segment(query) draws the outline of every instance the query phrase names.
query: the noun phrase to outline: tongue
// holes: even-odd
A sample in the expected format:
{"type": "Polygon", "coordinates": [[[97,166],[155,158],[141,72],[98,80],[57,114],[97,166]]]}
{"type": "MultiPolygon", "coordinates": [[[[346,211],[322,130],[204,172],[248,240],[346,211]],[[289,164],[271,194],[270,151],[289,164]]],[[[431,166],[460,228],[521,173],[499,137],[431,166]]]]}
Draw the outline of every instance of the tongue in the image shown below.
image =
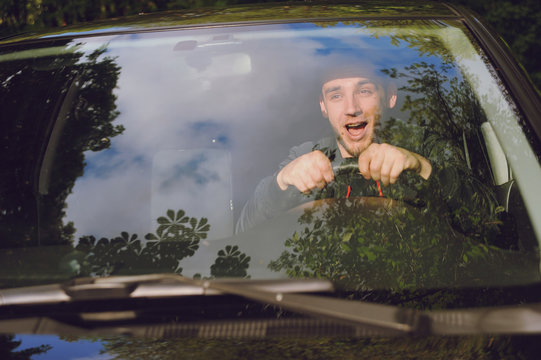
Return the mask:
{"type": "Polygon", "coordinates": [[[358,126],[351,126],[347,127],[347,130],[349,134],[353,137],[357,137],[363,134],[365,127],[360,125],[358,126]]]}

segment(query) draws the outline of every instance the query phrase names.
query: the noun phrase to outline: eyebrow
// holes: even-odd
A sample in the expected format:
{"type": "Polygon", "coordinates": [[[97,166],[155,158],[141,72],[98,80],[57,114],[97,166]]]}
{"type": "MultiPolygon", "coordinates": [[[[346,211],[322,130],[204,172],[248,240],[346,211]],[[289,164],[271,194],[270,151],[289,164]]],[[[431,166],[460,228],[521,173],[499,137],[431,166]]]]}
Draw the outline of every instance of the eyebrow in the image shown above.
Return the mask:
{"type": "MultiPolygon", "coordinates": [[[[371,80],[367,79],[365,80],[361,80],[355,85],[358,86],[362,86],[368,84],[374,84],[375,86],[375,82],[371,80]]],[[[329,93],[340,90],[341,88],[341,86],[339,85],[337,86],[336,86],[326,89],[324,93],[326,95],[329,93]]]]}

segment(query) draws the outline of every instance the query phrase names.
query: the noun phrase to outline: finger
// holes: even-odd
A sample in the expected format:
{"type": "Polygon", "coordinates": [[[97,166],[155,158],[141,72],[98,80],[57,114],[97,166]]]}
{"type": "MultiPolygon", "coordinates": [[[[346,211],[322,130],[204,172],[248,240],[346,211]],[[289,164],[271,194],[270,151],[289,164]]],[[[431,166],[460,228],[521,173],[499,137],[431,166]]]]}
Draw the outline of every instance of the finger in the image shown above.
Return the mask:
{"type": "Polygon", "coordinates": [[[372,179],[377,181],[381,179],[381,168],[383,164],[385,157],[385,153],[381,152],[375,152],[370,162],[370,171],[371,177],[372,179]]]}
{"type": "Polygon", "coordinates": [[[401,174],[404,170],[404,165],[400,162],[395,162],[390,172],[389,180],[391,184],[395,184],[401,174]]]}
{"type": "Polygon", "coordinates": [[[317,187],[319,182],[317,179],[314,179],[312,174],[306,174],[308,175],[302,178],[305,191],[310,191],[317,187]]]}
{"type": "Polygon", "coordinates": [[[380,173],[381,182],[386,186],[389,185],[390,181],[390,175],[395,163],[394,158],[385,157],[383,162],[381,166],[380,173]]]}
{"type": "Polygon", "coordinates": [[[320,169],[316,163],[313,167],[307,169],[302,178],[307,189],[312,190],[316,188],[322,189],[327,183],[321,169],[320,169]]]}
{"type": "Polygon", "coordinates": [[[324,180],[321,181],[316,184],[316,187],[321,190],[322,189],[327,185],[327,182],[324,180]]]}
{"type": "Polygon", "coordinates": [[[310,190],[306,185],[302,179],[298,178],[300,179],[295,179],[291,185],[295,186],[298,190],[299,192],[304,193],[309,193],[310,191],[310,190]]]}
{"type": "Polygon", "coordinates": [[[330,182],[334,180],[334,174],[332,170],[332,165],[330,160],[321,152],[315,152],[317,157],[317,161],[315,163],[315,167],[312,168],[317,172],[314,175],[314,180],[319,183],[323,183],[323,186],[330,182]]]}
{"type": "Polygon", "coordinates": [[[334,173],[332,169],[332,165],[330,161],[327,159],[326,158],[327,162],[322,166],[321,170],[321,174],[322,178],[325,183],[326,184],[332,182],[334,179],[334,173]]]}
{"type": "Polygon", "coordinates": [[[359,171],[363,177],[367,180],[371,178],[370,169],[370,160],[371,158],[369,154],[368,154],[366,150],[365,152],[361,153],[358,159],[358,163],[359,171]]]}

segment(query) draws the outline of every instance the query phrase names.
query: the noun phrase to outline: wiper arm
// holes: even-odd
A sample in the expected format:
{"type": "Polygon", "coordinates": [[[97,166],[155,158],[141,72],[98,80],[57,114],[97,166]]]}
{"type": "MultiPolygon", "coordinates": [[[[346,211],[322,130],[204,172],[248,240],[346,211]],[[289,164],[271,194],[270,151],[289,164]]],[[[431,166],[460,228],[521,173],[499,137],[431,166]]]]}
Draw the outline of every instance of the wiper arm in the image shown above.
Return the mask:
{"type": "Polygon", "coordinates": [[[404,334],[425,335],[429,334],[440,335],[510,334],[541,334],[541,303],[523,304],[512,306],[503,306],[448,310],[424,311],[385,305],[326,297],[322,296],[262,291],[233,286],[225,283],[216,283],[208,282],[203,286],[265,303],[277,305],[290,310],[319,317],[323,316],[330,320],[355,326],[372,327],[378,335],[397,335],[404,334]]]}
{"type": "Polygon", "coordinates": [[[0,290],[0,308],[11,305],[38,305],[91,300],[97,300],[137,298],[157,298],[187,296],[228,294],[239,296],[257,302],[279,306],[286,310],[327,319],[341,324],[366,327],[382,330],[388,335],[420,332],[422,328],[422,314],[414,310],[390,306],[339,299],[311,294],[306,296],[300,293],[311,293],[334,292],[333,284],[329,280],[307,279],[262,280],[230,279],[204,280],[195,280],[172,274],[157,274],[153,275],[127,276],[100,278],[90,278],[76,279],[63,284],[49,285],[0,290]]]}
{"type": "Polygon", "coordinates": [[[285,309],[309,315],[326,318],[339,323],[351,326],[372,327],[375,331],[382,330],[386,335],[415,334],[424,334],[428,329],[428,318],[422,313],[413,309],[356,301],[347,300],[315,295],[305,295],[301,294],[265,291],[231,284],[207,281],[202,283],[206,289],[212,289],[244,297],[251,300],[279,306],[285,309]]]}
{"type": "MultiPolygon", "coordinates": [[[[100,278],[79,278],[60,284],[43,285],[0,290],[0,308],[12,305],[39,305],[98,299],[157,298],[206,295],[219,295],[224,293],[215,287],[204,286],[208,281],[193,280],[179,275],[171,274],[150,274],[146,275],[124,276],[115,276],[100,278]]],[[[235,288],[259,289],[263,291],[287,293],[294,292],[334,292],[333,284],[329,280],[309,279],[248,280],[244,279],[219,279],[209,281],[213,284],[226,284],[235,288]]]]}
{"type": "Polygon", "coordinates": [[[37,286],[0,290],[0,315],[3,308],[12,308],[6,314],[8,318],[18,315],[12,312],[14,306],[57,304],[90,300],[153,298],[160,298],[225,294],[238,296],[261,303],[279,306],[284,309],[318,318],[324,318],[333,322],[364,330],[358,334],[400,335],[409,334],[464,335],[491,333],[496,334],[516,334],[541,333],[541,304],[523,304],[518,306],[430,311],[418,311],[413,309],[335,298],[312,294],[334,291],[332,283],[326,280],[304,279],[264,280],[231,279],[205,280],[195,280],[172,274],[157,274],[155,275],[125,276],[104,278],[78,279],[62,284],[37,286]]]}

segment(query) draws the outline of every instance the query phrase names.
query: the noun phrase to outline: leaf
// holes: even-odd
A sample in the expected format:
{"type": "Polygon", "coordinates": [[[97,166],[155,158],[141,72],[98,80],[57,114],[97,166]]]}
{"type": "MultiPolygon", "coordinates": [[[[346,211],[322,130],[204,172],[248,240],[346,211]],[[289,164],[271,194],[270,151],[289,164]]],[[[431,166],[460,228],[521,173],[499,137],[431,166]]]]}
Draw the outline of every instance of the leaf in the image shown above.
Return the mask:
{"type": "Polygon", "coordinates": [[[349,233],[345,233],[342,238],[342,242],[349,242],[353,234],[352,232],[347,232],[349,233]]]}
{"type": "Polygon", "coordinates": [[[151,233],[147,233],[144,238],[148,240],[159,240],[157,236],[151,233]]]}
{"type": "Polygon", "coordinates": [[[165,225],[161,225],[157,228],[156,232],[158,236],[158,237],[162,238],[163,236],[163,232],[170,226],[165,225]]]}
{"type": "Polygon", "coordinates": [[[182,210],[178,210],[176,215],[175,220],[177,220],[177,221],[183,217],[184,217],[185,213],[186,212],[182,210]]]}
{"type": "Polygon", "coordinates": [[[365,254],[366,255],[368,260],[371,261],[377,260],[375,259],[377,258],[376,254],[370,251],[366,251],[365,254]]]}
{"type": "Polygon", "coordinates": [[[210,229],[210,224],[209,226],[208,224],[198,229],[198,231],[204,232],[208,232],[210,229]]]}

